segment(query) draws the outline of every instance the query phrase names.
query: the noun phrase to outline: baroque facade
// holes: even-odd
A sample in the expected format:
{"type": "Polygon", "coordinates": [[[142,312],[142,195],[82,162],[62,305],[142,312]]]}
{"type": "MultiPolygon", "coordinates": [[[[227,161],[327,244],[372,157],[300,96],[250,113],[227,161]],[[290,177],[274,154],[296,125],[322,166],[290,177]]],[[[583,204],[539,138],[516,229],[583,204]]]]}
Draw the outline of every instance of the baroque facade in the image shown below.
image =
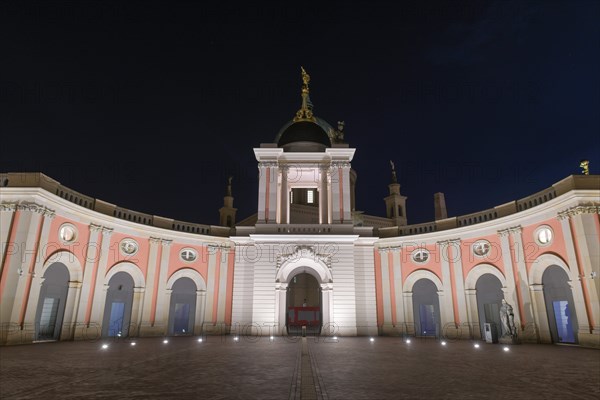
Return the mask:
{"type": "Polygon", "coordinates": [[[233,334],[250,335],[289,335],[301,328],[320,335],[405,335],[481,339],[489,322],[499,337],[507,334],[500,316],[503,300],[512,306],[519,342],[570,343],[600,347],[600,175],[570,175],[546,189],[525,198],[465,216],[447,217],[442,193],[436,195],[436,221],[407,226],[406,197],[402,196],[393,168],[388,197],[384,199],[387,217],[365,215],[355,210],[354,185],[357,176],[350,166],[356,150],[344,142],[343,122],[335,128],[314,115],[308,87],[309,76],[303,71],[302,105],[292,121],[284,125],[274,141],[254,149],[260,172],[257,213],[237,223],[230,180],[218,226],[189,223],[133,211],[81,194],[40,173],[0,173],[0,266],[0,344],[14,344],[40,341],[169,335],[233,334]]]}

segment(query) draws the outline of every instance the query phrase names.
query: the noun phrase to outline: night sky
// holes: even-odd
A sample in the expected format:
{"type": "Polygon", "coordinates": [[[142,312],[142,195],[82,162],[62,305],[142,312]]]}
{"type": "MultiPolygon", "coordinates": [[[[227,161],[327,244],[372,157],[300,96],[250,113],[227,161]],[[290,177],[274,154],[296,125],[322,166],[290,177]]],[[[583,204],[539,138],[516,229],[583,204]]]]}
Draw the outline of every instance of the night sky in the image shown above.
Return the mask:
{"type": "Polygon", "coordinates": [[[257,165],[252,148],[273,141],[281,126],[291,119],[300,105],[300,65],[311,75],[311,97],[316,115],[333,124],[344,119],[347,142],[357,149],[352,165],[357,172],[357,208],[369,214],[385,215],[384,201],[390,179],[389,159],[396,161],[402,194],[407,196],[408,223],[433,221],[433,193],[444,191],[450,216],[478,211],[531,194],[580,171],[579,159],[589,158],[592,174],[600,169],[600,1],[545,1],[534,2],[514,1],[488,2],[358,2],[273,4],[215,5],[189,1],[148,2],[4,1],[0,2],[0,171],[41,171],[74,190],[127,208],[186,221],[216,224],[228,175],[234,175],[234,194],[239,220],[257,211],[257,165]]]}

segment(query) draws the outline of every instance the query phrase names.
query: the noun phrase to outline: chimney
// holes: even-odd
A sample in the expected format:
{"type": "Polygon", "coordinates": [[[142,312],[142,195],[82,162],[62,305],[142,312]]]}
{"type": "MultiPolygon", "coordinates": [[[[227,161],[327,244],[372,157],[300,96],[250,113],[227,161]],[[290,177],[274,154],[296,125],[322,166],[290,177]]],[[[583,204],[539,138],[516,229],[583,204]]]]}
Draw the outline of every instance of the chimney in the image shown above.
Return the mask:
{"type": "Polygon", "coordinates": [[[434,194],[434,199],[435,219],[436,221],[448,218],[446,205],[445,200],[444,193],[439,192],[434,194]]]}

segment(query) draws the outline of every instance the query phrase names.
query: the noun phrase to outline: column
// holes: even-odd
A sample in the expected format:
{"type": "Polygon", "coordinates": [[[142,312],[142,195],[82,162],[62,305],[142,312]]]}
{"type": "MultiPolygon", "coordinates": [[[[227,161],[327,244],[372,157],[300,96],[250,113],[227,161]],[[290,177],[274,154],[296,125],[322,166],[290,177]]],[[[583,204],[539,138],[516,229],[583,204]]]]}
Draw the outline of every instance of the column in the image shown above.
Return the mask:
{"type": "Polygon", "coordinates": [[[571,229],[570,216],[568,212],[563,213],[559,213],[558,219],[560,221],[566,249],[570,283],[578,283],[574,285],[571,285],[575,311],[577,318],[579,334],[590,334],[590,325],[586,308],[585,299],[583,293],[583,284],[579,275],[580,268],[575,248],[573,233],[571,229]]]}
{"type": "Polygon", "coordinates": [[[105,282],[109,258],[110,244],[110,237],[113,229],[102,227],[102,244],[100,252],[100,256],[97,267],[97,272],[95,278],[95,285],[93,293],[93,299],[90,317],[89,320],[89,326],[96,324],[96,326],[101,327],[103,322],[103,317],[104,309],[108,287],[108,282],[105,282]]]}
{"type": "Polygon", "coordinates": [[[406,321],[405,315],[404,304],[403,285],[401,259],[400,254],[401,250],[399,246],[391,249],[392,253],[392,263],[394,279],[394,286],[396,305],[396,316],[397,326],[400,326],[400,328],[404,334],[405,328],[404,322],[406,321]]]}
{"type": "Polygon", "coordinates": [[[380,256],[381,264],[381,277],[382,289],[383,311],[383,324],[382,329],[384,334],[389,334],[393,331],[392,320],[391,294],[390,291],[390,278],[389,265],[388,248],[380,248],[381,258],[380,256]]]}
{"type": "Polygon", "coordinates": [[[146,285],[147,291],[144,295],[143,299],[142,314],[140,328],[140,334],[143,336],[147,334],[152,335],[154,317],[152,313],[153,305],[153,299],[155,291],[156,281],[158,277],[159,254],[161,239],[156,237],[149,237],[149,247],[148,266],[146,276],[146,285]]]}
{"type": "Polygon", "coordinates": [[[503,287],[504,297],[507,302],[513,306],[515,325],[517,326],[521,325],[521,316],[519,307],[515,305],[519,305],[517,295],[513,264],[509,239],[509,230],[507,229],[497,231],[500,238],[502,256],[506,279],[506,288],[503,287]]]}
{"type": "Polygon", "coordinates": [[[130,323],[129,336],[140,336],[141,325],[142,313],[144,298],[145,288],[141,287],[133,287],[133,293],[132,310],[130,323]],[[133,327],[133,329],[130,328],[133,327]]]}
{"type": "Polygon", "coordinates": [[[267,188],[267,168],[265,163],[259,162],[258,168],[259,170],[259,179],[258,202],[258,208],[257,223],[266,223],[266,213],[265,215],[267,188]]]}
{"type": "Polygon", "coordinates": [[[194,330],[194,335],[200,335],[204,332],[202,330],[203,326],[205,310],[206,290],[197,290],[196,307],[195,313],[194,330]]]}
{"type": "Polygon", "coordinates": [[[270,171],[269,176],[270,179],[268,183],[269,189],[269,193],[268,222],[274,224],[276,223],[277,209],[277,197],[278,163],[276,162],[272,162],[269,167],[270,171]]]}
{"type": "Polygon", "coordinates": [[[464,292],[467,299],[467,321],[472,334],[475,339],[481,339],[481,330],[478,313],[477,299],[476,294],[476,289],[465,289],[464,292]]]}
{"type": "Polygon", "coordinates": [[[60,336],[60,340],[69,340],[73,339],[75,327],[75,322],[74,317],[77,303],[78,303],[81,291],[82,283],[74,281],[68,281],[68,290],[64,312],[62,327],[60,336]]]}
{"type": "Polygon", "coordinates": [[[350,179],[349,175],[350,169],[350,163],[344,162],[342,166],[342,200],[343,208],[342,217],[344,223],[353,223],[352,219],[351,206],[351,200],[350,179]]]}
{"type": "Polygon", "coordinates": [[[404,304],[404,309],[406,329],[406,334],[415,336],[415,322],[413,308],[413,295],[412,290],[408,292],[403,292],[404,304]]]}
{"type": "Polygon", "coordinates": [[[280,334],[284,335],[286,332],[285,328],[287,312],[286,308],[288,283],[276,283],[275,292],[275,315],[274,324],[277,328],[275,334],[279,335],[280,334]]]}
{"type": "Polygon", "coordinates": [[[551,335],[550,331],[545,302],[543,288],[543,284],[530,284],[530,290],[534,313],[537,317],[537,334],[541,343],[552,343],[551,335]]]}
{"type": "Polygon", "coordinates": [[[454,292],[456,296],[456,301],[455,305],[458,311],[458,322],[461,323],[468,321],[467,312],[467,307],[465,297],[464,281],[462,263],[461,244],[461,240],[449,240],[449,246],[448,255],[450,258],[452,265],[452,271],[454,275],[454,292]]]}
{"type": "Polygon", "coordinates": [[[288,183],[288,171],[289,167],[287,165],[283,165],[280,167],[281,175],[281,185],[280,202],[279,223],[284,224],[288,224],[289,222],[288,212],[289,206],[289,190],[287,185],[288,183]]]}
{"type": "Polygon", "coordinates": [[[82,324],[85,320],[86,311],[90,300],[90,293],[92,289],[92,279],[94,275],[94,266],[98,259],[100,253],[99,248],[99,241],[101,226],[94,224],[90,224],[89,227],[90,234],[84,262],[82,284],[80,292],[80,299],[76,304],[76,311],[75,309],[76,321],[82,324]]]}
{"type": "Polygon", "coordinates": [[[517,269],[516,280],[521,302],[519,307],[522,307],[521,324],[534,322],[530,296],[528,288],[528,278],[525,260],[525,253],[522,238],[522,228],[519,226],[510,228],[515,247],[514,252],[517,269]]]}
{"type": "Polygon", "coordinates": [[[160,270],[158,278],[158,290],[156,294],[157,300],[155,318],[155,322],[159,322],[158,331],[162,334],[167,334],[168,325],[168,313],[170,302],[170,290],[166,289],[169,261],[171,240],[161,239],[161,244],[162,248],[160,262],[160,270]]]}
{"type": "MultiPolygon", "coordinates": [[[[593,205],[587,206],[577,206],[572,212],[570,225],[573,233],[576,253],[578,256],[579,265],[580,285],[588,311],[587,318],[589,322],[588,328],[594,335],[600,335],[600,329],[597,324],[600,324],[600,288],[595,280],[600,279],[600,270],[598,266],[598,247],[598,220],[598,207],[593,205]],[[593,271],[597,276],[592,278],[593,271]],[[591,257],[595,258],[594,262],[591,257]]],[[[598,336],[591,340],[598,342],[598,336]]]]}
{"type": "Polygon", "coordinates": [[[326,283],[324,284],[320,284],[321,288],[323,309],[322,311],[323,317],[323,328],[327,330],[322,333],[328,334],[333,332],[339,328],[335,326],[334,314],[333,305],[333,289],[332,284],[326,283]]]}
{"type": "Polygon", "coordinates": [[[449,258],[449,241],[441,241],[437,243],[439,251],[440,257],[442,276],[442,283],[443,287],[442,291],[438,291],[440,307],[440,312],[444,319],[442,319],[442,324],[444,328],[447,323],[455,323],[456,318],[454,315],[453,292],[452,288],[449,258]],[[444,294],[446,295],[444,299],[444,294]]]}
{"type": "MultiPolygon", "coordinates": [[[[31,276],[31,284],[29,291],[23,325],[24,329],[26,326],[33,329],[35,326],[35,321],[40,292],[43,281],[43,269],[45,261],[45,251],[48,244],[48,239],[50,234],[51,220],[55,217],[54,213],[45,212],[46,208],[42,211],[43,219],[41,222],[42,226],[39,242],[33,256],[34,260],[33,272],[31,276]]],[[[69,257],[76,257],[73,255],[69,255],[69,257]]],[[[58,262],[62,260],[57,259],[58,262]]]]}
{"type": "Polygon", "coordinates": [[[328,200],[328,175],[329,171],[328,167],[324,166],[320,166],[319,169],[320,176],[319,199],[320,223],[323,224],[328,224],[329,222],[328,207],[329,209],[328,200]]]}
{"type": "Polygon", "coordinates": [[[37,208],[29,208],[19,205],[18,208],[21,213],[21,218],[25,220],[26,214],[29,214],[29,220],[27,224],[25,241],[19,244],[25,248],[21,248],[20,257],[15,257],[18,261],[18,267],[15,269],[8,267],[10,273],[6,282],[4,282],[3,303],[12,297],[14,300],[10,314],[10,322],[18,324],[21,331],[24,327],[24,315],[28,300],[34,274],[34,268],[38,245],[38,237],[41,233],[44,222],[44,217],[37,213],[37,208]],[[5,297],[12,288],[14,291],[14,296],[5,297]]]}
{"type": "Polygon", "coordinates": [[[341,170],[340,163],[336,162],[332,162],[330,170],[331,172],[331,210],[332,208],[331,217],[331,222],[335,224],[339,224],[342,219],[341,211],[342,203],[340,196],[341,196],[342,177],[340,173],[341,170]]]}

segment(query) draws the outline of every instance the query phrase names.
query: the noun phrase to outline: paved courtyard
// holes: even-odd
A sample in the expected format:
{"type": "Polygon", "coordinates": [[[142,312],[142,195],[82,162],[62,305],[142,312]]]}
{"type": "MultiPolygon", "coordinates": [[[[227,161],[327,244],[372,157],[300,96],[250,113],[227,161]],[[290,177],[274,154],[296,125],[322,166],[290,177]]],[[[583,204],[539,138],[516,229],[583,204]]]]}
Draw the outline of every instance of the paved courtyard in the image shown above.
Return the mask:
{"type": "Polygon", "coordinates": [[[532,345],[511,346],[506,352],[502,346],[482,343],[476,349],[470,341],[450,341],[444,346],[438,341],[427,339],[413,339],[409,344],[398,338],[342,338],[338,341],[309,338],[249,338],[219,337],[205,337],[202,342],[190,337],[168,338],[168,344],[159,338],[127,340],[44,343],[0,348],[0,398],[5,399],[79,399],[83,398],[192,399],[378,399],[596,399],[600,398],[600,351],[570,346],[532,345]]]}

